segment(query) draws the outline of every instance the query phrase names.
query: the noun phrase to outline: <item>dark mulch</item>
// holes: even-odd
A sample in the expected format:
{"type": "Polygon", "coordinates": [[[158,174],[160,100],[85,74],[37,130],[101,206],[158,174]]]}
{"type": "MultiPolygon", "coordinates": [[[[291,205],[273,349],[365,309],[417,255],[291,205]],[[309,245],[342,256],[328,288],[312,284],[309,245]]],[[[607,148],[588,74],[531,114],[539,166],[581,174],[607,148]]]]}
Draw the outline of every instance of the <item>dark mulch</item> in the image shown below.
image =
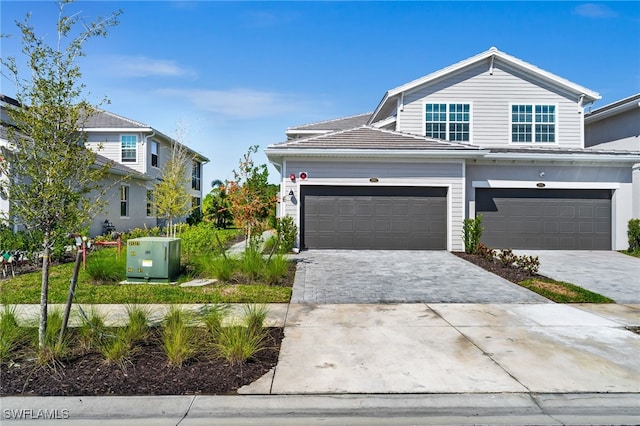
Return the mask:
{"type": "Polygon", "coordinates": [[[543,279],[547,277],[538,274],[530,275],[525,271],[521,269],[513,267],[504,267],[498,262],[494,260],[489,260],[479,255],[462,252],[453,252],[453,254],[470,262],[505,279],[511,282],[518,284],[525,280],[533,278],[539,278],[543,279]]]}
{"type": "Polygon", "coordinates": [[[101,354],[93,353],[80,355],[53,366],[38,367],[34,361],[21,361],[19,365],[9,366],[3,363],[0,367],[0,395],[80,396],[93,395],[143,395],[228,394],[235,393],[239,388],[256,380],[274,367],[277,361],[280,345],[284,334],[282,328],[269,328],[267,339],[267,349],[260,352],[252,359],[242,365],[231,365],[223,359],[203,355],[188,361],[181,367],[170,367],[158,339],[151,339],[137,350],[131,360],[124,365],[124,369],[114,364],[107,364],[101,354]]]}

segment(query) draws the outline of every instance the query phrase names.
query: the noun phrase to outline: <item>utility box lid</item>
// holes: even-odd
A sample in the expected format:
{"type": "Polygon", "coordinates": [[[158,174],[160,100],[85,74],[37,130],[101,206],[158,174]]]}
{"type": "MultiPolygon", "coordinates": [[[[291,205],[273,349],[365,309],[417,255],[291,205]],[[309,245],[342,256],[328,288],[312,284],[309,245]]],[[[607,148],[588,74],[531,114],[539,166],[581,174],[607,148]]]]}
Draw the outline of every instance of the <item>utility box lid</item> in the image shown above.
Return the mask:
{"type": "Polygon", "coordinates": [[[168,283],[177,279],[180,272],[180,259],[181,239],[164,237],[145,237],[127,240],[127,281],[134,282],[155,282],[168,283]]]}

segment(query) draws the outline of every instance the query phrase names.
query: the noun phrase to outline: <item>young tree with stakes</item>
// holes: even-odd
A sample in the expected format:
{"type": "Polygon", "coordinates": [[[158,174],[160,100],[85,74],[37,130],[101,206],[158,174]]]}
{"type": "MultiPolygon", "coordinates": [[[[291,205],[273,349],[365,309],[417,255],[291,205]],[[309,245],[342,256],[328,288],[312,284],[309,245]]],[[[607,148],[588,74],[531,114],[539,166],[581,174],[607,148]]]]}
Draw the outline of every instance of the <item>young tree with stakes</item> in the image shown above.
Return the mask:
{"type": "Polygon", "coordinates": [[[8,144],[2,155],[7,161],[0,162],[0,171],[7,177],[3,182],[11,204],[12,214],[26,229],[39,231],[42,235],[42,273],[38,340],[40,349],[44,349],[47,323],[47,306],[50,258],[54,244],[69,233],[87,226],[94,207],[98,206],[94,199],[90,202],[85,196],[94,191],[93,195],[102,193],[99,184],[109,170],[109,165],[96,166],[96,153],[85,147],[86,135],[82,130],[86,121],[97,109],[83,97],[84,86],[77,60],[84,55],[83,46],[88,39],[107,35],[107,29],[118,24],[117,18],[121,12],[112,13],[109,17],[89,23],[82,22],[79,13],[66,15],[65,8],[72,0],[60,0],[58,4],[57,39],[49,45],[44,38],[37,35],[28,15],[25,20],[16,24],[21,33],[22,52],[28,69],[24,74],[15,57],[1,58],[3,77],[10,78],[15,83],[18,106],[7,105],[7,112],[10,122],[6,127],[8,144]]]}

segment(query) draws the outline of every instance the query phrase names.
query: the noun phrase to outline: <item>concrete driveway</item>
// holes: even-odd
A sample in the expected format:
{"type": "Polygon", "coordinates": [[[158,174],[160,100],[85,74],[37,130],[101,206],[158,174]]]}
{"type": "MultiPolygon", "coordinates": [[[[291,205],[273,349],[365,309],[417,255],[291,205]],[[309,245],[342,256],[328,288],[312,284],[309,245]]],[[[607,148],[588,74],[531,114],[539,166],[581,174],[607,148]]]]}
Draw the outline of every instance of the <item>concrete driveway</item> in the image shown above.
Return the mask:
{"type": "Polygon", "coordinates": [[[540,274],[558,280],[569,282],[589,290],[606,296],[614,300],[618,303],[630,303],[635,304],[640,303],[640,259],[613,251],[578,251],[518,250],[518,254],[525,254],[540,257],[540,274]]]}
{"type": "Polygon", "coordinates": [[[546,299],[482,269],[445,251],[340,250],[311,250],[300,253],[291,303],[334,304],[350,303],[354,304],[365,303],[548,303],[546,299]]]}

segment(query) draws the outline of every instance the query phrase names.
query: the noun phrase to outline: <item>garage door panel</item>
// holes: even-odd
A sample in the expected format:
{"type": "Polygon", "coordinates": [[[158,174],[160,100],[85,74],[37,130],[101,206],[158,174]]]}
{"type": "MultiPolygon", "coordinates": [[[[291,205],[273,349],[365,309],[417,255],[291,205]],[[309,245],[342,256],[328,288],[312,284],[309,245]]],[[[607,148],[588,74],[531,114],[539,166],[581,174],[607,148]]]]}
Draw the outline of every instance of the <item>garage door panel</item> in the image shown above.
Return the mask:
{"type": "Polygon", "coordinates": [[[476,212],[484,215],[483,222],[484,230],[482,242],[490,247],[522,249],[561,249],[608,250],[611,246],[611,190],[551,190],[507,189],[476,189],[476,212]]]}
{"type": "Polygon", "coordinates": [[[324,187],[302,186],[301,191],[301,211],[302,215],[301,234],[303,248],[381,249],[446,249],[446,188],[398,187],[324,187]],[[327,212],[333,216],[332,220],[320,224],[318,211],[327,212]]]}

